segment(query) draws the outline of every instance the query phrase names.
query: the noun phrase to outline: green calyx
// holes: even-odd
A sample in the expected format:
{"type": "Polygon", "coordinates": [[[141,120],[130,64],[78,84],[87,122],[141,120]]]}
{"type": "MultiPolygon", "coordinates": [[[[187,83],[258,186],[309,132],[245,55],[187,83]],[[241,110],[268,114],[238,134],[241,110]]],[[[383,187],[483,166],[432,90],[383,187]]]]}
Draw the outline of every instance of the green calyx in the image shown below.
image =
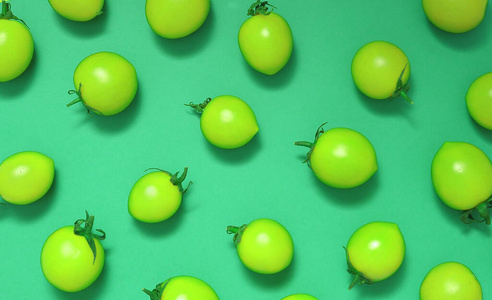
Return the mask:
{"type": "Polygon", "coordinates": [[[389,100],[391,100],[400,96],[402,97],[411,104],[415,103],[411,100],[412,99],[405,94],[409,90],[410,86],[408,83],[404,84],[403,83],[402,78],[407,66],[406,64],[405,66],[400,74],[400,75],[397,82],[395,91],[393,93],[390,97],[389,100]]]}
{"type": "Polygon", "coordinates": [[[326,122],[322,124],[321,125],[317,130],[315,136],[314,142],[301,141],[295,142],[295,145],[300,146],[302,146],[310,148],[309,152],[307,153],[306,158],[303,162],[303,163],[307,163],[310,168],[311,168],[310,160],[312,152],[319,138],[324,132],[323,126],[328,123],[326,122]]]}
{"type": "Polygon", "coordinates": [[[150,168],[144,171],[152,170],[156,170],[167,174],[171,177],[170,182],[174,185],[178,187],[179,191],[181,194],[185,194],[186,192],[193,183],[192,181],[189,182],[187,187],[184,190],[182,184],[186,177],[188,171],[188,167],[185,167],[182,174],[179,177],[179,171],[174,174],[173,174],[165,170],[164,170],[157,168],[150,168]]]}
{"type": "Polygon", "coordinates": [[[14,15],[11,10],[11,3],[8,3],[4,0],[2,0],[2,7],[0,15],[0,19],[12,20],[16,20],[22,22],[25,26],[29,28],[25,22],[14,15]]]}
{"type": "Polygon", "coordinates": [[[78,97],[74,100],[67,104],[65,105],[68,107],[69,107],[79,102],[82,103],[87,110],[87,113],[91,115],[92,112],[102,115],[102,113],[86,104],[82,97],[82,85],[80,82],[78,90],[69,90],[68,93],[70,95],[76,94],[78,97]]]}
{"type": "Polygon", "coordinates": [[[344,247],[343,247],[346,253],[346,259],[348,267],[347,271],[351,274],[355,276],[354,277],[351,283],[348,288],[349,290],[353,288],[356,284],[370,284],[374,283],[373,281],[368,278],[362,273],[355,269],[355,268],[351,263],[348,256],[348,252],[346,248],[344,247]]]}
{"type": "Polygon", "coordinates": [[[156,285],[156,288],[151,291],[147,289],[144,288],[143,291],[148,295],[149,295],[151,300],[160,300],[161,298],[161,296],[165,288],[169,282],[172,278],[170,278],[165,281],[156,285]]]}
{"type": "Polygon", "coordinates": [[[492,195],[489,199],[481,203],[475,207],[471,209],[463,211],[460,218],[465,224],[469,224],[473,222],[478,223],[484,222],[488,225],[492,224],[491,223],[491,219],[490,214],[488,209],[492,207],[492,195]],[[478,215],[476,214],[480,215],[477,217],[473,215],[478,215]]]}
{"type": "Polygon", "coordinates": [[[248,11],[247,15],[252,16],[258,15],[259,14],[266,15],[270,14],[273,10],[273,8],[277,8],[269,3],[268,5],[268,1],[263,1],[257,0],[256,2],[252,4],[248,10],[248,11]]]}
{"type": "Polygon", "coordinates": [[[189,104],[185,104],[185,106],[189,106],[193,108],[196,112],[202,114],[205,108],[211,100],[211,98],[207,98],[205,101],[199,104],[193,104],[191,101],[189,104]]]}
{"type": "Polygon", "coordinates": [[[247,223],[239,227],[235,226],[227,226],[226,231],[229,234],[234,234],[233,239],[233,241],[236,246],[240,243],[241,239],[243,233],[247,227],[247,223]]]}
{"type": "Polygon", "coordinates": [[[96,248],[94,239],[100,240],[104,240],[106,236],[105,232],[100,229],[95,230],[101,233],[101,235],[97,235],[92,232],[93,225],[94,221],[94,216],[90,216],[86,210],[86,219],[80,219],[74,222],[74,235],[84,236],[89,245],[94,257],[93,264],[95,263],[96,255],[96,248]]]}

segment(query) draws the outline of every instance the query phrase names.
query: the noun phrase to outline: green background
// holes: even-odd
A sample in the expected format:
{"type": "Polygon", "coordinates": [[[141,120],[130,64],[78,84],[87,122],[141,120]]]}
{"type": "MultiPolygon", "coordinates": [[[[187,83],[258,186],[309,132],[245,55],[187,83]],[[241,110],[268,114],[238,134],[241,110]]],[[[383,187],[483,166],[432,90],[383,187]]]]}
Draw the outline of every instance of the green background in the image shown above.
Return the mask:
{"type": "Polygon", "coordinates": [[[207,21],[195,34],[180,40],[166,40],[154,34],[145,20],[144,1],[106,1],[103,14],[89,23],[76,23],[59,17],[46,1],[12,1],[13,12],[28,23],[35,42],[35,55],[30,67],[20,78],[0,84],[0,161],[18,151],[35,150],[54,158],[56,169],[55,183],[45,197],[30,205],[0,207],[1,244],[0,299],[147,299],[141,288],[150,288],[171,276],[192,275],[209,283],[222,299],[278,299],[294,293],[308,293],[321,299],[417,299],[421,281],[432,267],[446,261],[457,261],[469,266],[481,283],[485,299],[492,294],[489,276],[492,271],[492,230],[484,224],[462,225],[458,212],[447,207],[435,196],[430,177],[430,163],[444,141],[467,141],[492,156],[492,133],[475,124],[467,112],[464,97],[473,79],[492,70],[492,17],[489,12],[480,26],[467,34],[449,34],[434,27],[424,16],[420,1],[272,1],[292,28],[295,46],[290,62],[274,77],[257,73],[244,62],[237,44],[237,35],[251,1],[214,0],[207,21]],[[99,279],[85,291],[73,294],[58,291],[44,279],[39,263],[42,244],[52,232],[85,216],[84,209],[95,216],[95,227],[105,230],[106,265],[99,279]],[[294,146],[296,140],[312,140],[318,125],[328,122],[325,128],[346,127],[359,131],[371,141],[377,151],[379,170],[365,185],[349,190],[338,190],[322,185],[302,162],[308,149],[294,146]],[[74,69],[83,58],[100,51],[113,51],[127,58],[137,69],[139,84],[136,100],[123,112],[111,117],[89,116],[81,105],[67,108],[74,69]],[[397,222],[406,240],[407,252],[402,268],[392,277],[380,283],[347,289],[352,277],[347,272],[343,247],[356,229],[371,221],[397,222]],[[365,97],[355,88],[350,75],[351,59],[359,47],[373,40],[387,40],[399,46],[408,56],[412,69],[409,96],[416,102],[412,106],[402,99],[378,101],[365,97]],[[295,256],[290,268],[276,275],[258,275],[246,269],[238,259],[231,237],[224,232],[227,225],[241,225],[262,217],[275,219],[287,228],[295,241],[295,256]],[[224,94],[236,95],[246,101],[255,112],[261,130],[246,147],[227,151],[210,146],[200,133],[199,116],[182,104],[224,94]],[[194,182],[176,216],[159,224],[137,223],[127,212],[128,191],[150,166],[180,173],[188,165],[188,179],[194,182]]]}

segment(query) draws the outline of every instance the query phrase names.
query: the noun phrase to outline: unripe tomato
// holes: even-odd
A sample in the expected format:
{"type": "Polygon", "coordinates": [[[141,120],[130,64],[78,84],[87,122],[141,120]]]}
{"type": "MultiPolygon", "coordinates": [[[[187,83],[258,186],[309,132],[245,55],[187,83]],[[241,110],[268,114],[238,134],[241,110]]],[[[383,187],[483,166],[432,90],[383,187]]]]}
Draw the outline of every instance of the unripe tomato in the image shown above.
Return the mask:
{"type": "Polygon", "coordinates": [[[205,282],[197,278],[190,276],[175,276],[177,277],[172,277],[161,283],[157,284],[155,289],[151,291],[146,289],[143,290],[148,296],[149,294],[151,300],[219,300],[219,298],[215,291],[205,282]]]}
{"type": "Polygon", "coordinates": [[[318,300],[318,298],[316,298],[310,295],[306,294],[295,294],[282,298],[282,300],[318,300]]]}
{"type": "Polygon", "coordinates": [[[467,32],[477,27],[482,21],[484,17],[488,0],[422,0],[422,7],[429,21],[442,30],[452,33],[462,33],[467,32]]]}
{"type": "Polygon", "coordinates": [[[468,90],[465,98],[468,111],[470,115],[478,124],[487,129],[492,130],[492,71],[479,77],[471,84],[468,90]]]}
{"type": "Polygon", "coordinates": [[[61,16],[69,20],[82,22],[91,20],[102,13],[102,8],[104,4],[104,0],[48,0],[53,9],[61,16]]]}

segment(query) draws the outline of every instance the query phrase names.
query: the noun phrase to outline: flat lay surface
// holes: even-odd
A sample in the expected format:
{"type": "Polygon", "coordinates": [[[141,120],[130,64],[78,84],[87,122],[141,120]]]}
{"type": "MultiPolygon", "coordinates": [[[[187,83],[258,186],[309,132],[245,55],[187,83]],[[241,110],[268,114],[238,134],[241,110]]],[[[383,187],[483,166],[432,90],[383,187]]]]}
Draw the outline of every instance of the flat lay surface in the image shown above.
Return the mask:
{"type": "Polygon", "coordinates": [[[0,299],[149,299],[141,289],[149,289],[172,276],[189,275],[207,282],[222,300],[279,299],[295,293],[306,293],[321,299],[418,299],[420,285],[428,272],[439,264],[453,260],[467,266],[479,279],[485,300],[492,295],[489,275],[492,271],[492,229],[483,223],[465,225],[459,219],[460,212],[447,207],[438,197],[431,182],[431,164],[434,156],[445,141],[470,142],[492,158],[492,132],[478,125],[469,115],[464,98],[472,81],[491,70],[492,16],[488,10],[482,23],[469,33],[454,34],[441,31],[426,18],[420,1],[318,1],[314,2],[270,1],[292,29],[294,45],[292,55],[283,69],[271,76],[259,73],[246,63],[238,47],[238,31],[253,0],[213,0],[207,19],[195,33],[180,39],[165,39],[155,34],[145,19],[145,1],[107,0],[101,15],[88,22],[73,22],[58,15],[47,1],[11,0],[12,11],[28,25],[34,40],[34,57],[28,69],[18,78],[0,84],[0,161],[19,151],[38,151],[52,158],[56,167],[53,185],[45,196],[32,204],[0,206],[1,247],[0,299]],[[95,216],[94,229],[103,229],[107,236],[102,243],[106,252],[104,269],[95,283],[79,293],[65,293],[51,286],[41,272],[40,257],[43,244],[52,232],[85,217],[85,210],[95,216]],[[298,141],[313,141],[317,128],[327,121],[323,128],[347,127],[364,135],[375,148],[378,169],[366,183],[352,189],[336,189],[321,183],[304,161],[309,148],[293,145],[298,141]],[[104,51],[118,53],[136,68],[138,86],[135,99],[124,111],[112,116],[89,115],[82,105],[65,106],[77,97],[66,92],[74,89],[73,77],[76,66],[89,55],[104,51]],[[353,276],[348,273],[344,248],[350,237],[360,226],[375,221],[396,222],[405,240],[406,252],[401,267],[392,277],[372,285],[359,285],[348,291],[353,276]],[[401,98],[390,100],[372,100],[358,91],[351,77],[351,61],[359,48],[375,39],[391,42],[404,51],[411,66],[409,95],[414,105],[401,98]],[[265,276],[248,270],[239,259],[231,236],[225,232],[228,225],[240,226],[261,218],[270,218],[285,226],[294,241],[293,263],[280,273],[265,276]],[[222,95],[234,95],[248,104],[256,115],[259,131],[246,146],[228,150],[215,147],[204,138],[200,129],[200,115],[184,104],[201,102],[222,95]],[[150,168],[160,168],[175,174],[187,167],[188,171],[184,186],[193,181],[174,217],[152,225],[135,220],[128,212],[128,198],[133,185],[150,168]]]}

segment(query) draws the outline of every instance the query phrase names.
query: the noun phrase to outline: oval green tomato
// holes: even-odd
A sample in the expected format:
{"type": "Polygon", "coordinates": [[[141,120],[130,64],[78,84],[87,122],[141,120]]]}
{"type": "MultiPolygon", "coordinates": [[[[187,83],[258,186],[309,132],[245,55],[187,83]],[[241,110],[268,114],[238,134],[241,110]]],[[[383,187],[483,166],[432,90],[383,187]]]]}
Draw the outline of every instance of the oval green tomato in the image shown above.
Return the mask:
{"type": "Polygon", "coordinates": [[[182,182],[186,176],[187,168],[179,178],[178,173],[174,174],[161,170],[149,173],[141,177],[133,186],[130,193],[128,203],[128,210],[131,216],[138,220],[148,223],[155,223],[163,221],[174,215],[180,206],[183,194],[187,189],[183,191],[182,182]]]}
{"type": "Polygon", "coordinates": [[[478,124],[487,129],[492,130],[492,72],[479,76],[470,86],[468,90],[465,98],[468,111],[470,115],[478,124]]]}
{"type": "Polygon", "coordinates": [[[480,283],[470,269],[461,263],[453,262],[445,262],[435,267],[427,274],[422,283],[420,289],[420,300],[482,300],[482,291],[480,283]]]}
{"type": "Polygon", "coordinates": [[[293,38],[291,28],[284,18],[278,14],[271,12],[268,15],[260,14],[255,15],[246,20],[239,29],[238,42],[240,50],[247,63],[256,70],[264,74],[271,75],[276,74],[286,65],[290,58],[293,47],[293,38]]]}
{"type": "Polygon", "coordinates": [[[0,196],[6,201],[15,204],[23,205],[31,203],[39,199],[45,195],[51,187],[54,177],[54,161],[49,157],[41,153],[32,151],[27,151],[14,154],[3,161],[0,165],[0,196]]]}
{"type": "Polygon", "coordinates": [[[146,0],[145,11],[148,24],[155,33],[165,38],[174,39],[185,37],[191,34],[200,28],[206,20],[210,10],[210,0],[146,0]]]}
{"type": "Polygon", "coordinates": [[[438,196],[445,204],[452,208],[459,210],[468,210],[473,208],[485,201],[492,195],[492,163],[485,153],[475,146],[471,144],[463,142],[445,142],[434,156],[431,167],[431,176],[433,185],[438,196]]]}
{"type": "MultiPolygon", "coordinates": [[[[0,82],[5,82],[16,78],[22,74],[28,67],[32,59],[34,51],[34,42],[31,34],[28,28],[24,24],[19,21],[11,19],[2,19],[1,12],[0,13],[0,82]]],[[[7,7],[10,12],[10,4],[3,3],[1,4],[7,7]]]]}
{"type": "Polygon", "coordinates": [[[482,21],[484,17],[488,1],[489,0],[455,0],[451,1],[447,0],[422,0],[422,6],[425,14],[431,23],[432,23],[437,27],[445,31],[452,33],[462,33],[467,32],[477,27],[482,21]]]}
{"type": "Polygon", "coordinates": [[[137,75],[134,66],[127,60],[118,54],[110,52],[100,52],[91,55],[82,60],[75,69],[74,76],[74,85],[79,98],[66,105],[68,106],[81,101],[87,109],[99,114],[108,116],[116,114],[128,107],[135,97],[137,89],[137,75]]]}
{"type": "Polygon", "coordinates": [[[279,223],[270,219],[263,218],[252,221],[250,224],[239,227],[231,226],[227,228],[228,233],[235,233],[234,240],[236,246],[238,255],[242,263],[249,269],[257,273],[266,274],[272,274],[280,272],[289,266],[293,258],[294,246],[292,238],[286,228],[279,223]]]}
{"type": "Polygon", "coordinates": [[[172,277],[157,285],[155,289],[152,292],[144,288],[144,292],[149,295],[152,300],[219,300],[219,298],[215,291],[205,282],[200,279],[190,276],[175,276],[177,277],[172,277]]]}
{"type": "Polygon", "coordinates": [[[405,94],[409,87],[407,83],[411,70],[409,61],[406,55],[400,48],[393,44],[385,41],[373,41],[362,46],[356,53],[352,61],[351,70],[353,80],[358,89],[367,96],[374,99],[386,99],[402,95],[407,101],[412,102],[405,94]]]}
{"type": "Polygon", "coordinates": [[[379,221],[369,223],[356,230],[350,238],[346,247],[347,261],[349,267],[348,271],[356,276],[349,289],[358,283],[369,283],[381,281],[391,276],[398,270],[402,263],[405,255],[405,243],[401,232],[397,224],[388,222],[383,222],[379,221]]]}
{"type": "Polygon", "coordinates": [[[295,294],[282,298],[282,300],[318,300],[318,298],[316,298],[310,295],[306,294],[295,294]]]}
{"type": "Polygon", "coordinates": [[[70,20],[82,22],[91,20],[102,13],[102,8],[104,4],[104,0],[48,0],[53,9],[60,15],[65,18],[70,20]]]}

